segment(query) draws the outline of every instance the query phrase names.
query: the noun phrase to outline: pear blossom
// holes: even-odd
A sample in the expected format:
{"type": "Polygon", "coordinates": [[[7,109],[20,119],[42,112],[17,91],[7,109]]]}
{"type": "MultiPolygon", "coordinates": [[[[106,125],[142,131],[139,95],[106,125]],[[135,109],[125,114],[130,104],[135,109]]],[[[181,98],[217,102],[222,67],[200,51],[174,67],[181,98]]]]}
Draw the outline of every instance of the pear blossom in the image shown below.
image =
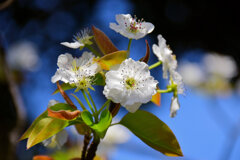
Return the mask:
{"type": "Polygon", "coordinates": [[[171,72],[172,76],[171,75],[172,79],[171,79],[175,86],[176,84],[177,88],[175,89],[177,89],[176,93],[179,94],[183,94],[185,89],[184,88],[183,78],[182,77],[177,71],[174,70],[171,72]]]}
{"type": "Polygon", "coordinates": [[[119,103],[124,107],[130,112],[134,112],[140,107],[142,103],[146,103],[150,101],[152,97],[156,92],[156,86],[158,82],[150,75],[150,72],[146,63],[132,60],[133,59],[129,58],[122,62],[118,68],[108,71],[105,76],[106,76],[106,84],[104,88],[103,94],[109,99],[116,103],[119,103]]]}
{"type": "Polygon", "coordinates": [[[65,42],[59,43],[67,47],[75,49],[80,48],[80,49],[84,48],[85,45],[90,45],[93,43],[89,40],[94,37],[92,36],[90,36],[90,30],[86,28],[86,29],[83,30],[75,36],[74,37],[73,42],[65,42]]]}
{"type": "Polygon", "coordinates": [[[51,79],[52,83],[56,83],[58,81],[63,81],[64,83],[68,83],[77,87],[77,89],[81,89],[92,88],[91,86],[92,78],[100,69],[99,65],[93,61],[94,55],[90,52],[85,51],[80,58],[73,58],[71,54],[67,53],[66,54],[62,54],[58,57],[58,61],[57,64],[59,68],[57,70],[55,74],[51,79]]]}
{"type": "Polygon", "coordinates": [[[166,41],[162,36],[163,35],[158,35],[158,45],[154,44],[153,43],[152,50],[153,48],[153,52],[158,58],[160,62],[161,60],[163,67],[163,78],[167,79],[168,77],[168,72],[171,74],[169,75],[173,74],[177,67],[177,61],[174,55],[172,54],[172,50],[167,46],[166,41]]]}
{"type": "Polygon", "coordinates": [[[170,117],[172,117],[172,118],[176,116],[177,112],[180,108],[179,101],[178,103],[178,98],[179,97],[176,96],[172,97],[171,102],[170,113],[170,117]]]}
{"type": "Polygon", "coordinates": [[[237,75],[237,66],[235,62],[232,57],[220,55],[216,53],[210,53],[205,55],[203,61],[206,71],[210,74],[214,74],[221,77],[228,79],[232,78],[237,75]]]}
{"type": "Polygon", "coordinates": [[[67,141],[68,135],[66,130],[64,128],[63,130],[59,132],[51,137],[47,139],[42,142],[45,147],[49,147],[52,148],[57,147],[59,150],[67,141]]]}
{"type": "Polygon", "coordinates": [[[118,24],[114,23],[110,23],[110,28],[124,36],[130,39],[137,39],[135,40],[142,38],[146,35],[150,33],[154,30],[154,25],[151,23],[138,20],[137,20],[136,16],[134,19],[130,14],[117,14],[116,16],[116,20],[118,24]]]}
{"type": "Polygon", "coordinates": [[[195,63],[187,62],[185,63],[180,65],[179,67],[179,71],[180,73],[183,77],[183,79],[184,83],[185,83],[191,86],[199,86],[204,83],[204,82],[206,78],[206,76],[203,69],[201,68],[199,64],[195,63]]]}

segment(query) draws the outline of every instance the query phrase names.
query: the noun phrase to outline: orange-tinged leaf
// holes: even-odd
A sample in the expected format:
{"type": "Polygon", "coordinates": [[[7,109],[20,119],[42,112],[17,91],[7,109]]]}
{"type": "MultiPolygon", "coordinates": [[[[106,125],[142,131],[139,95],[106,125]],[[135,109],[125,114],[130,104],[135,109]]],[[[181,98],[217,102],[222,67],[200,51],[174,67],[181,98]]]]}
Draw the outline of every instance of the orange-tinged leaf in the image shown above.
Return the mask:
{"type": "Polygon", "coordinates": [[[160,106],[161,102],[161,94],[159,93],[155,93],[157,94],[153,95],[151,101],[158,106],[160,106]]]}
{"type": "MultiPolygon", "coordinates": [[[[31,133],[33,130],[38,124],[40,120],[48,117],[48,112],[46,109],[46,111],[41,114],[41,115],[36,118],[29,128],[25,132],[19,140],[20,141],[24,139],[29,138],[29,137],[31,134],[31,133]]],[[[59,103],[55,105],[54,105],[48,108],[50,108],[50,109],[55,111],[62,110],[69,110],[73,111],[72,107],[70,105],[63,103],[59,103]]]]}
{"type": "Polygon", "coordinates": [[[148,63],[150,56],[150,50],[149,45],[147,40],[145,40],[146,44],[146,52],[145,56],[140,59],[140,61],[147,63],[148,63]]]}
{"type": "Polygon", "coordinates": [[[54,159],[48,156],[44,155],[37,155],[33,157],[33,160],[54,160],[54,159]]]}
{"type": "Polygon", "coordinates": [[[92,26],[92,30],[93,32],[94,38],[99,48],[104,55],[114,52],[118,51],[118,49],[116,47],[104,32],[103,32],[99,29],[94,26],[92,26]]]}
{"type": "Polygon", "coordinates": [[[49,108],[47,109],[48,111],[48,116],[51,117],[60,119],[65,120],[71,120],[77,118],[80,113],[80,111],[78,110],[72,111],[68,111],[64,110],[54,111],[49,108]]]}
{"type": "Polygon", "coordinates": [[[117,51],[112,53],[111,53],[104,56],[100,58],[95,59],[96,62],[100,65],[102,69],[107,70],[109,70],[114,66],[118,64],[121,64],[123,60],[124,61],[127,57],[127,51],[117,51]]]}

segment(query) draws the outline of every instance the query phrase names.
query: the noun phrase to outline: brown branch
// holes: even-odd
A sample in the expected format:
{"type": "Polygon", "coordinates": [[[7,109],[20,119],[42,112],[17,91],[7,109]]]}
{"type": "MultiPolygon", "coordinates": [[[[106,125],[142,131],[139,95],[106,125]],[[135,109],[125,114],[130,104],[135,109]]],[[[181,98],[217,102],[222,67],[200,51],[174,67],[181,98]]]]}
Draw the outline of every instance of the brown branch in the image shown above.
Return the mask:
{"type": "Polygon", "coordinates": [[[90,136],[92,135],[88,134],[84,136],[84,145],[82,151],[81,160],[87,160],[85,159],[86,157],[87,149],[92,137],[90,136]]]}
{"type": "Polygon", "coordinates": [[[100,142],[100,139],[95,135],[94,134],[94,138],[88,150],[88,152],[86,156],[86,159],[84,160],[93,160],[93,159],[96,155],[97,148],[100,142]]]}
{"type": "Polygon", "coordinates": [[[77,108],[73,103],[66,93],[64,91],[58,81],[56,83],[59,90],[59,91],[68,104],[74,109],[78,109],[77,108]]]}
{"type": "Polygon", "coordinates": [[[0,10],[2,10],[6,8],[12,4],[14,0],[7,0],[1,3],[0,4],[0,10]]]}

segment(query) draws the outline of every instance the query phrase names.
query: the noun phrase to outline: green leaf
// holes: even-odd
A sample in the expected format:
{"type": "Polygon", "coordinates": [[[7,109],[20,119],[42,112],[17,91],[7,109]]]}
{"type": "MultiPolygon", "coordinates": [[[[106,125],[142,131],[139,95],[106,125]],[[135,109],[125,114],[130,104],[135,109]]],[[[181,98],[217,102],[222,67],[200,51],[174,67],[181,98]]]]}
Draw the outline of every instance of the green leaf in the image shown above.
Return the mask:
{"type": "Polygon", "coordinates": [[[106,109],[107,110],[105,110],[101,113],[99,122],[95,124],[94,125],[92,114],[88,111],[83,111],[81,114],[81,116],[86,125],[87,125],[91,128],[98,134],[100,138],[104,138],[105,135],[107,130],[111,123],[112,119],[111,113],[106,109]]]}
{"type": "Polygon", "coordinates": [[[43,140],[47,139],[56,134],[63,129],[69,125],[68,121],[62,120],[55,118],[48,117],[40,120],[34,127],[31,133],[28,138],[27,145],[27,149],[28,149],[33,146],[37,144],[38,143],[42,142],[43,140]]]}
{"type": "Polygon", "coordinates": [[[151,147],[164,154],[168,156],[183,156],[181,149],[177,140],[175,136],[169,127],[157,117],[151,113],[144,111],[139,110],[134,113],[129,113],[124,116],[120,122],[120,124],[121,124],[126,127],[144,142],[151,147]]]}
{"type": "MultiPolygon", "coordinates": [[[[20,139],[21,140],[28,138],[28,143],[27,148],[29,148],[38,143],[50,137],[60,131],[62,130],[57,130],[57,128],[62,128],[62,129],[69,125],[74,124],[74,122],[72,121],[59,120],[59,119],[48,117],[48,111],[44,111],[39,117],[38,116],[27,130],[22,136],[20,139]],[[56,129],[55,129],[51,132],[48,131],[49,127],[52,130],[51,127],[52,125],[56,126],[56,129]],[[40,129],[41,129],[41,133],[42,135],[37,134],[39,130],[40,129]],[[44,133],[47,132],[49,133],[44,133]]],[[[74,110],[70,105],[63,103],[59,103],[50,107],[49,108],[54,111],[64,110],[68,110],[72,111],[74,110]]]]}
{"type": "Polygon", "coordinates": [[[101,72],[97,73],[93,78],[92,85],[97,85],[104,86],[105,84],[105,77],[103,73],[101,72]]]}
{"type": "MultiPolygon", "coordinates": [[[[62,82],[61,87],[64,91],[67,90],[73,89],[77,87],[68,83],[63,83],[62,82]]],[[[51,94],[54,94],[59,93],[59,89],[57,89],[51,94]]]]}
{"type": "Polygon", "coordinates": [[[89,126],[101,137],[99,138],[104,138],[105,135],[107,130],[111,123],[112,119],[111,113],[107,110],[107,109],[103,111],[100,116],[100,119],[98,123],[93,125],[94,126],[89,126]]]}
{"type": "Polygon", "coordinates": [[[81,116],[83,120],[88,126],[92,126],[94,122],[93,121],[92,115],[89,111],[85,110],[86,111],[81,112],[81,116]]]}

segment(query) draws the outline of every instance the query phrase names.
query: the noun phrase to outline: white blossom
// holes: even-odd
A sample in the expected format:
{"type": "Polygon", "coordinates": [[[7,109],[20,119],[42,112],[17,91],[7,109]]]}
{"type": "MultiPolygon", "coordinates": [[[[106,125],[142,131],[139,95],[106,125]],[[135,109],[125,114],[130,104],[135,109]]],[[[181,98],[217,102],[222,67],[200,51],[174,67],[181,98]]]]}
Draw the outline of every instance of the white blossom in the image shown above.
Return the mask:
{"type": "Polygon", "coordinates": [[[133,59],[129,58],[121,63],[119,67],[106,73],[106,84],[104,88],[103,94],[109,99],[116,103],[119,103],[124,107],[130,112],[134,112],[140,107],[142,103],[146,103],[150,101],[152,97],[156,92],[156,86],[158,82],[150,75],[150,72],[146,63],[132,60],[133,59]]]}
{"type": "Polygon", "coordinates": [[[8,50],[7,49],[6,59],[10,67],[19,70],[36,71],[40,65],[40,60],[37,52],[37,48],[35,46],[32,42],[24,41],[22,42],[14,43],[14,44],[10,46],[8,50]]]}
{"type": "Polygon", "coordinates": [[[177,85],[177,94],[183,94],[185,89],[184,88],[183,78],[182,77],[177,71],[174,70],[171,72],[172,76],[172,80],[175,85],[177,85]]]}
{"type": "Polygon", "coordinates": [[[42,142],[45,147],[49,147],[52,148],[57,147],[59,150],[67,141],[68,135],[66,130],[64,128],[63,130],[59,132],[51,137],[47,139],[42,142]]]}
{"type": "Polygon", "coordinates": [[[110,28],[124,36],[130,39],[137,39],[135,40],[142,38],[146,35],[150,33],[154,30],[154,25],[151,23],[138,20],[135,18],[131,18],[133,17],[129,14],[120,14],[116,15],[116,20],[118,24],[114,23],[110,23],[110,28]]]}
{"type": "Polygon", "coordinates": [[[83,30],[75,36],[74,37],[73,42],[65,42],[59,43],[67,47],[75,49],[79,48],[81,49],[86,45],[90,45],[93,43],[89,40],[94,37],[92,36],[90,36],[90,30],[86,28],[86,29],[83,30]]]}
{"type": "Polygon", "coordinates": [[[185,63],[179,66],[179,71],[182,76],[183,76],[183,80],[185,84],[187,84],[191,86],[198,86],[205,82],[206,76],[200,65],[196,63],[192,63],[188,62],[186,63],[185,63]]]}
{"type": "Polygon", "coordinates": [[[178,101],[178,97],[176,96],[174,97],[172,97],[170,111],[170,117],[175,117],[177,113],[177,112],[180,108],[179,102],[178,101]]]}
{"type": "Polygon", "coordinates": [[[155,44],[152,46],[153,52],[158,58],[162,63],[163,71],[163,78],[167,79],[168,77],[168,73],[169,71],[170,75],[175,72],[172,71],[175,71],[177,67],[177,61],[175,57],[172,53],[172,50],[167,46],[166,41],[162,36],[163,35],[158,35],[158,45],[155,44]]]}
{"type": "Polygon", "coordinates": [[[206,71],[211,74],[214,74],[227,79],[233,78],[237,73],[237,67],[235,62],[232,57],[220,55],[215,53],[210,53],[212,54],[207,54],[205,55],[203,60],[205,67],[206,71]]]}
{"type": "Polygon", "coordinates": [[[91,84],[92,78],[100,69],[99,65],[93,61],[94,55],[90,52],[84,52],[80,58],[73,58],[71,54],[65,53],[67,54],[62,54],[58,57],[58,61],[57,64],[59,68],[57,70],[51,81],[54,83],[58,81],[63,81],[64,83],[68,83],[77,86],[78,89],[82,89],[91,88],[91,84]]]}

